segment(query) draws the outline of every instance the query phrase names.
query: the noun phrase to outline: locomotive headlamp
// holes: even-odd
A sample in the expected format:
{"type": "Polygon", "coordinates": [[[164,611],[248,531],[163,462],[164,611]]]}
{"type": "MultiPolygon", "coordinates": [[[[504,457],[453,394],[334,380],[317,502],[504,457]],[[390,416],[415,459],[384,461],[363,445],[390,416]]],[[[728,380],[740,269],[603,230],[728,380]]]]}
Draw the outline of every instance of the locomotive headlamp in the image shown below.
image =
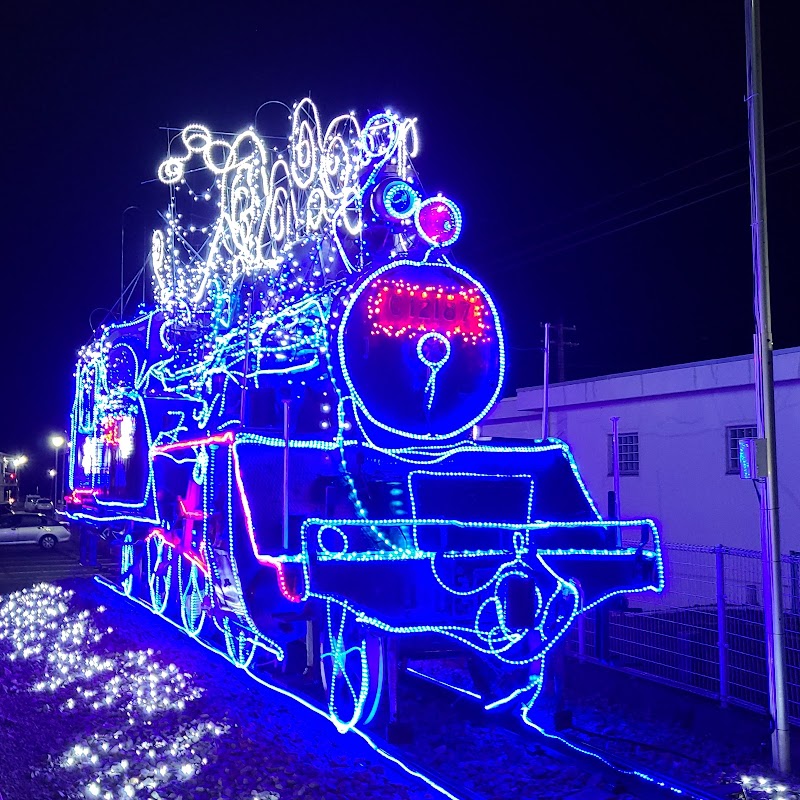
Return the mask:
{"type": "Polygon", "coordinates": [[[405,181],[392,178],[379,183],[372,195],[370,200],[373,212],[377,215],[388,220],[403,220],[411,217],[420,201],[420,195],[412,186],[405,181]]]}
{"type": "Polygon", "coordinates": [[[453,244],[459,237],[462,226],[462,215],[457,205],[448,199],[441,196],[436,196],[425,200],[416,206],[414,213],[416,228],[422,238],[429,244],[439,247],[445,247],[453,244]]]}

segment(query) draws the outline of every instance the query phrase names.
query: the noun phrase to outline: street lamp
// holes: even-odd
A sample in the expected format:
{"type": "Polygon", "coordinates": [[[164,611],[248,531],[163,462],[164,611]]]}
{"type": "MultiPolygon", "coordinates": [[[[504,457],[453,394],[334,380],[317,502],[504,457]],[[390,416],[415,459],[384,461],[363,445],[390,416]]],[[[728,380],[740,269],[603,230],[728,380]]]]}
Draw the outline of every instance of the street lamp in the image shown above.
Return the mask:
{"type": "MultiPolygon", "coordinates": [[[[48,475],[53,483],[53,495],[55,499],[57,496],[57,470],[52,468],[48,470],[48,475]]],[[[54,498],[54,509],[56,506],[56,502],[54,498]]]]}
{"type": "Polygon", "coordinates": [[[27,464],[28,460],[27,456],[21,454],[17,456],[12,459],[12,463],[16,471],[16,493],[17,497],[14,499],[19,500],[20,490],[19,469],[26,464],[27,464]]]}
{"type": "Polygon", "coordinates": [[[58,474],[58,459],[60,447],[63,447],[66,441],[64,435],[56,434],[50,437],[50,442],[55,450],[55,468],[53,471],[53,494],[54,506],[58,506],[58,482],[57,478],[58,474]]]}

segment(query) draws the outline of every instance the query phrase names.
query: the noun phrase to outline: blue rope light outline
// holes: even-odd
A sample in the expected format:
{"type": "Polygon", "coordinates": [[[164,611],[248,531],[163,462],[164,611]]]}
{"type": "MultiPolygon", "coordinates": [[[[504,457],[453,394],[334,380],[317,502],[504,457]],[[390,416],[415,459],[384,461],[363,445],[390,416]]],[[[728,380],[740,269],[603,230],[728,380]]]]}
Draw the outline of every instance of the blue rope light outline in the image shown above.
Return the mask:
{"type": "MultiPolygon", "coordinates": [[[[340,597],[338,602],[348,607],[360,622],[376,629],[395,634],[436,633],[450,637],[478,651],[510,664],[518,665],[542,659],[568,629],[577,615],[616,595],[647,591],[662,592],[664,584],[663,560],[657,528],[652,520],[604,521],[550,522],[539,521],[527,524],[466,522],[438,519],[410,519],[405,521],[413,525],[451,525],[464,528],[497,528],[518,531],[533,531],[554,528],[603,527],[631,527],[648,525],[653,535],[655,551],[641,551],[644,557],[655,558],[658,578],[657,583],[639,587],[613,589],[590,604],[583,606],[577,588],[557,572],[547,559],[566,556],[629,557],[639,552],[635,547],[622,550],[580,549],[552,549],[537,551],[535,557],[541,565],[556,580],[556,588],[544,608],[539,629],[546,623],[550,605],[560,593],[569,593],[574,595],[573,610],[558,632],[531,658],[510,660],[505,658],[493,647],[484,648],[461,634],[474,633],[479,639],[482,632],[475,629],[471,630],[455,625],[396,626],[370,616],[340,597]]],[[[310,518],[301,527],[302,560],[305,593],[303,599],[315,598],[326,601],[331,597],[311,591],[310,559],[308,547],[309,527],[317,525],[331,527],[352,526],[356,527],[397,526],[397,520],[328,519],[310,518]]],[[[369,552],[365,560],[419,560],[419,554],[396,551],[369,552]]],[[[495,576],[502,575],[503,569],[514,564],[520,558],[518,553],[516,558],[497,569],[495,576]]],[[[359,560],[356,554],[350,552],[348,560],[353,561],[359,560]]],[[[475,551],[475,557],[484,557],[483,551],[475,551]]],[[[509,643],[504,650],[516,644],[517,640],[509,643]]],[[[443,588],[452,593],[452,589],[440,583],[443,588]]]]}
{"type": "Polygon", "coordinates": [[[421,197],[419,192],[407,182],[399,179],[395,179],[390,182],[383,191],[383,204],[388,215],[392,218],[398,220],[404,220],[413,216],[416,208],[421,201],[421,197]],[[410,204],[406,212],[398,212],[393,204],[395,196],[402,191],[406,191],[411,197],[410,204]]]}
{"type": "Polygon", "coordinates": [[[424,391],[428,396],[426,404],[429,412],[432,408],[435,395],[436,382],[436,378],[439,371],[443,369],[449,359],[451,352],[451,345],[449,340],[442,334],[436,331],[427,331],[418,339],[416,350],[419,360],[431,371],[424,391]],[[430,340],[434,340],[444,344],[445,348],[445,353],[443,358],[437,362],[430,361],[424,354],[422,349],[425,342],[430,340]]]}
{"type": "MultiPolygon", "coordinates": [[[[345,732],[355,734],[364,741],[381,757],[397,765],[409,775],[422,781],[432,789],[450,800],[463,800],[463,798],[453,794],[430,778],[412,768],[377,744],[366,732],[354,726],[345,732]]],[[[249,666],[243,668],[243,672],[256,682],[269,690],[293,700],[309,710],[328,720],[330,716],[324,711],[311,703],[304,698],[280,686],[271,683],[253,673],[249,666]]],[[[227,654],[205,641],[199,638],[195,640],[206,649],[222,658],[235,666],[227,654]]],[[[95,581],[99,584],[121,596],[126,597],[114,584],[99,576],[95,576],[95,581]]],[[[152,613],[151,607],[137,597],[132,596],[126,599],[133,601],[152,613]]],[[[179,624],[167,617],[160,617],[180,631],[185,632],[179,624]]]]}
{"type": "MultiPolygon", "coordinates": [[[[629,770],[617,766],[597,753],[579,746],[560,736],[548,732],[531,720],[529,716],[536,697],[521,705],[520,718],[525,725],[534,729],[544,737],[558,741],[579,753],[597,759],[614,771],[633,776],[682,796],[686,795],[684,791],[639,770],[629,770]]],[[[360,737],[379,755],[402,768],[406,773],[421,780],[433,789],[451,800],[462,800],[458,796],[454,795],[426,776],[414,770],[399,759],[384,750],[364,731],[356,727],[351,727],[341,733],[352,733],[360,737]]],[[[242,670],[253,680],[269,690],[293,700],[312,712],[330,720],[329,714],[303,698],[280,686],[270,683],[252,672],[249,665],[242,670]]],[[[182,633],[187,634],[184,628],[168,617],[157,615],[149,605],[135,596],[128,596],[115,585],[100,576],[95,576],[95,582],[126,599],[136,603],[155,615],[159,616],[182,633]]],[[[421,672],[411,667],[406,670],[424,679],[478,700],[483,700],[480,695],[421,672]]],[[[236,666],[227,654],[202,639],[194,639],[206,649],[236,666]]]]}
{"type": "MultiPolygon", "coordinates": [[[[433,262],[422,262],[400,257],[392,261],[372,272],[351,294],[337,333],[337,342],[339,357],[339,365],[351,398],[356,406],[364,416],[381,429],[408,438],[426,441],[439,441],[453,438],[469,429],[487,414],[498,398],[504,381],[506,365],[505,346],[501,322],[495,305],[489,293],[481,283],[466,271],[444,259],[433,262]],[[347,353],[344,346],[344,337],[348,319],[357,299],[369,286],[370,282],[388,271],[404,265],[415,267],[427,266],[443,267],[451,270],[468,281],[480,291],[491,312],[498,345],[498,355],[499,367],[494,389],[489,400],[481,411],[466,423],[451,431],[439,434],[420,434],[409,432],[380,421],[367,408],[354,385],[346,363],[347,353]]],[[[365,434],[359,415],[356,415],[360,427],[365,434]]]]}

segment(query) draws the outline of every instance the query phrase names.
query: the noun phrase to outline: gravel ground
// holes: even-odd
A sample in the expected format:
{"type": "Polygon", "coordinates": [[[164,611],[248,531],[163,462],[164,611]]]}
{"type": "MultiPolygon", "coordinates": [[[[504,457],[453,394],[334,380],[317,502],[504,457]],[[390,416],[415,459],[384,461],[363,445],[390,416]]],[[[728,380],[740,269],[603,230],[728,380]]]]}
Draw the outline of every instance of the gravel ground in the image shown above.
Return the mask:
{"type": "MultiPolygon", "coordinates": [[[[340,736],[327,720],[268,690],[166,624],[88,580],[64,583],[78,593],[53,612],[53,628],[40,643],[30,637],[43,624],[15,618],[24,605],[20,596],[0,598],[0,800],[54,800],[62,798],[182,800],[285,800],[289,798],[384,800],[412,800],[441,797],[378,756],[356,735],[340,736]],[[67,630],[73,639],[57,641],[56,633],[67,630]],[[20,649],[10,658],[14,637],[20,649]],[[18,606],[8,614],[10,599],[18,606]]],[[[669,691],[600,667],[567,661],[564,692],[575,723],[567,735],[656,770],[746,800],[800,800],[800,780],[777,781],[769,772],[763,721],[733,709],[723,713],[698,697],[669,691]],[[743,787],[741,776],[753,779],[743,787]]],[[[413,740],[406,748],[413,760],[492,800],[511,798],[630,800],[613,778],[586,770],[499,726],[494,718],[465,701],[438,694],[411,680],[401,682],[401,709],[412,724],[413,740]]],[[[463,668],[453,662],[427,662],[421,669],[444,678],[464,680],[463,668]]],[[[552,702],[544,696],[539,719],[548,728],[552,702]]]]}
{"type": "Polygon", "coordinates": [[[568,660],[565,678],[567,706],[573,711],[573,728],[570,734],[604,751],[637,761],[667,775],[675,775],[688,782],[727,794],[742,794],[763,800],[800,800],[800,732],[795,728],[792,732],[794,748],[794,775],[781,778],[771,768],[769,723],[765,716],[734,707],[723,709],[714,701],[664,686],[601,666],[568,660]]]}
{"type": "MultiPolygon", "coordinates": [[[[769,731],[765,719],[739,708],[721,709],[713,702],[597,665],[581,664],[568,658],[564,665],[564,705],[572,714],[572,726],[562,734],[608,756],[616,755],[641,767],[703,788],[722,797],[740,797],[752,800],[800,800],[800,776],[780,777],[770,768],[769,731]]],[[[573,768],[556,768],[534,755],[532,760],[513,733],[506,738],[485,715],[474,714],[466,730],[457,731],[457,716],[470,701],[451,701],[462,709],[450,716],[444,706],[435,713],[443,728],[419,731],[413,748],[420,761],[448,775],[460,770],[472,780],[472,757],[461,762],[465,736],[472,735],[477,753],[499,751],[481,764],[474,764],[476,785],[490,797],[503,797],[504,788],[519,788],[512,779],[501,780],[493,766],[505,764],[504,753],[508,753],[517,779],[523,771],[546,797],[564,796],[580,791],[581,775],[573,768]],[[440,757],[426,759],[422,752],[427,747],[440,757]]],[[[454,661],[412,663],[423,673],[474,690],[465,664],[454,661]]],[[[553,730],[554,698],[545,691],[531,717],[547,730],[553,730]]],[[[616,795],[607,780],[591,779],[587,785],[616,795]]],[[[415,700],[413,691],[407,698],[411,705],[429,703],[423,690],[415,700]]],[[[800,762],[799,752],[793,760],[796,770],[800,762]]],[[[799,745],[797,732],[793,730],[795,746],[799,745]]]]}
{"type": "MultiPolygon", "coordinates": [[[[198,645],[190,645],[179,631],[85,579],[71,584],[79,593],[66,603],[67,614],[57,619],[58,630],[75,623],[81,606],[106,605],[106,611],[84,618],[80,647],[63,641],[55,659],[44,658],[53,652],[54,631],[48,634],[42,654],[10,659],[11,639],[0,640],[0,797],[4,800],[54,800],[62,798],[185,800],[198,798],[244,800],[284,800],[291,798],[382,800],[421,800],[435,797],[430,789],[378,756],[357,735],[339,735],[329,721],[264,688],[198,645]],[[102,636],[90,649],[100,657],[94,663],[87,661],[85,639],[102,636]],[[40,683],[64,681],[55,690],[34,688],[40,683]],[[142,655],[156,641],[159,647],[142,655]],[[146,669],[157,661],[158,670],[146,669]]],[[[38,628],[22,619],[14,632],[18,639],[38,628]]],[[[0,638],[3,630],[1,615],[12,598],[21,608],[20,596],[0,597],[0,638]]]]}
{"type": "Polygon", "coordinates": [[[542,800],[569,798],[577,800],[629,800],[632,796],[624,792],[615,779],[604,774],[587,770],[568,759],[556,755],[496,724],[491,716],[461,700],[449,702],[440,695],[434,695],[425,687],[406,686],[401,694],[401,703],[407,714],[418,719],[435,720],[435,724],[414,725],[414,740],[408,747],[417,762],[455,780],[490,800],[504,800],[508,798],[536,798],[542,800]]]}

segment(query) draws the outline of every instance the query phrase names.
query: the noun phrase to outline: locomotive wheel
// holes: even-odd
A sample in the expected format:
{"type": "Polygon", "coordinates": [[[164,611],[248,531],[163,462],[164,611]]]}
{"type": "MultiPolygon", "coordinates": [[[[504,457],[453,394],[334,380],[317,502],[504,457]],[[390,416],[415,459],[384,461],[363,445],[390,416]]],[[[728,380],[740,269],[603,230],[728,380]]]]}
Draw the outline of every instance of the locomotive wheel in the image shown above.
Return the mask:
{"type": "Polygon", "coordinates": [[[199,569],[197,565],[182,558],[179,565],[182,580],[180,589],[181,595],[181,618],[185,629],[193,637],[199,635],[205,620],[205,609],[202,604],[203,599],[207,593],[207,578],[199,569]]]}
{"type": "Polygon", "coordinates": [[[134,553],[133,536],[128,533],[124,536],[120,552],[120,568],[121,584],[124,594],[130,597],[133,586],[133,575],[134,553]]]}
{"type": "Polygon", "coordinates": [[[379,705],[383,680],[383,657],[380,637],[370,635],[357,620],[355,614],[345,606],[329,600],[326,604],[326,614],[322,622],[320,661],[323,685],[327,696],[330,717],[339,731],[343,733],[363,721],[365,725],[371,721],[379,705]]]}
{"type": "Polygon", "coordinates": [[[250,665],[256,652],[256,635],[247,628],[235,623],[231,624],[230,617],[224,616],[222,623],[227,653],[232,662],[239,668],[247,669],[250,665]]]}
{"type": "Polygon", "coordinates": [[[173,551],[171,547],[167,547],[162,539],[158,536],[154,536],[147,541],[148,577],[151,604],[156,613],[161,614],[165,612],[168,603],[172,580],[173,566],[173,551]]]}

